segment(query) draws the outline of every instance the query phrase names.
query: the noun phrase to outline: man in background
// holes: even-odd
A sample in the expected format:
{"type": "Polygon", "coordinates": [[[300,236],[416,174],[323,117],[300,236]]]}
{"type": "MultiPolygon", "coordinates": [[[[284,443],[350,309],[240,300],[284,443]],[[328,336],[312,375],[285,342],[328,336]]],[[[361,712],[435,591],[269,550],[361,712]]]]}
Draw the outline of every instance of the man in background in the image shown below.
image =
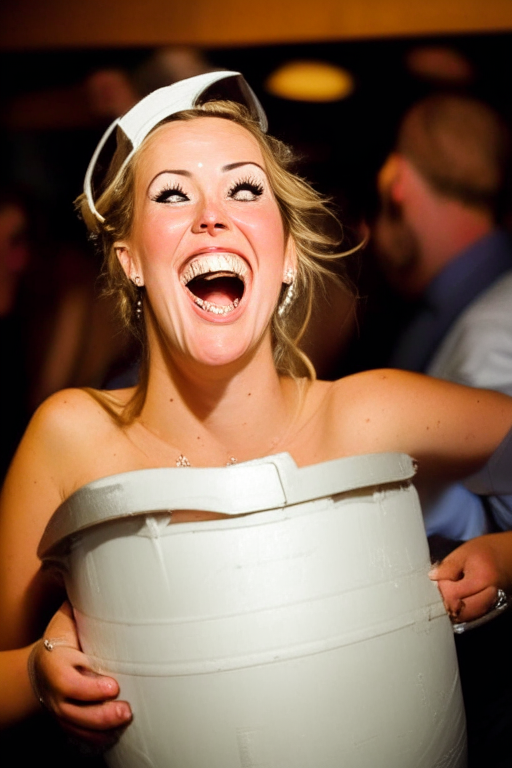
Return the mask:
{"type": "MultiPolygon", "coordinates": [[[[397,340],[388,363],[392,367],[421,372],[466,385],[494,389],[512,395],[512,243],[507,233],[499,225],[508,178],[509,148],[508,132],[498,116],[486,105],[470,97],[440,94],[429,97],[413,106],[403,119],[394,151],[390,154],[379,175],[381,210],[375,229],[375,241],[387,279],[395,289],[416,305],[412,318],[397,340]]],[[[440,534],[452,539],[463,540],[496,529],[512,528],[512,500],[492,499],[490,508],[459,485],[438,492],[426,507],[426,532],[440,534]]]]}
{"type": "MultiPolygon", "coordinates": [[[[375,243],[389,284],[415,306],[411,319],[398,338],[388,361],[389,366],[428,374],[465,385],[494,389],[512,395],[512,242],[500,223],[505,201],[510,150],[508,132],[498,116],[487,105],[466,96],[434,95],[416,104],[403,118],[395,147],[380,172],[378,181],[381,209],[375,228],[375,243]]],[[[510,734],[512,719],[512,668],[510,660],[511,612],[456,639],[468,723],[469,768],[504,768],[511,765],[510,734]]],[[[487,532],[512,528],[512,497],[490,497],[485,501],[458,484],[436,490],[424,503],[425,522],[434,558],[441,558],[459,542],[487,532]]]]}

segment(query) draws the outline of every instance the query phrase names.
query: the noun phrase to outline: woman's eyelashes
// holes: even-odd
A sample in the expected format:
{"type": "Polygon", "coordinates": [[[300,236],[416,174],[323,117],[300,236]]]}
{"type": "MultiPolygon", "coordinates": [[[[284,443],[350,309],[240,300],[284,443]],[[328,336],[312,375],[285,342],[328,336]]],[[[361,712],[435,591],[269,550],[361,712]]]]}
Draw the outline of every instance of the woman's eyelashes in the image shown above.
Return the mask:
{"type": "Polygon", "coordinates": [[[262,195],[264,191],[264,187],[261,182],[253,178],[248,178],[236,182],[229,190],[228,197],[238,201],[253,201],[262,195]]]}
{"type": "Polygon", "coordinates": [[[159,203],[176,203],[185,202],[190,199],[179,184],[172,184],[160,190],[151,197],[152,201],[159,203]]]}
{"type": "MultiPolygon", "coordinates": [[[[264,186],[262,182],[252,177],[236,181],[228,190],[227,197],[236,201],[247,202],[253,201],[259,198],[264,192],[264,186]]],[[[163,188],[151,195],[151,200],[156,203],[175,204],[189,201],[192,198],[187,194],[179,183],[167,185],[163,188]]]]}

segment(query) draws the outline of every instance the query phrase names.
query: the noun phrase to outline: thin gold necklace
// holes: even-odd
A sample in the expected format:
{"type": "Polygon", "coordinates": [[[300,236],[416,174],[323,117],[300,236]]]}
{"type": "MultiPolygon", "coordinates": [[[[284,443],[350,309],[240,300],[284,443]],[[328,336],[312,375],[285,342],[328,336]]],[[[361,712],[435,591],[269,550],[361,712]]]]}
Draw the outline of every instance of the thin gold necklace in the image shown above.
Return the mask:
{"type": "MultiPolygon", "coordinates": [[[[176,460],[176,467],[181,468],[191,467],[192,466],[190,462],[186,456],[181,453],[176,460]]],[[[231,466],[238,463],[237,459],[232,456],[227,461],[225,466],[231,466]]]]}
{"type": "MultiPolygon", "coordinates": [[[[298,388],[298,393],[297,404],[294,408],[291,416],[281,436],[270,446],[273,453],[277,447],[283,443],[290,433],[296,421],[303,398],[303,394],[301,390],[304,382],[301,378],[295,382],[298,388]]],[[[193,466],[187,456],[180,452],[175,462],[176,468],[188,468],[193,466]]],[[[168,445],[168,442],[141,420],[140,421],[141,426],[160,441],[168,445]]],[[[234,456],[230,456],[225,465],[227,467],[232,466],[238,463],[238,459],[234,456]]]]}

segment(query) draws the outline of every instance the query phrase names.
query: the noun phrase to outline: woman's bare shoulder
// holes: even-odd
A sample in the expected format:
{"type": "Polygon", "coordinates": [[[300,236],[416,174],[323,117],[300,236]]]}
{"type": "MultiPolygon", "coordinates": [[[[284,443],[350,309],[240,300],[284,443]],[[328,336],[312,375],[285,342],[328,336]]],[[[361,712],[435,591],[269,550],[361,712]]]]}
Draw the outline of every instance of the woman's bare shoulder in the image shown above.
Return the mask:
{"type": "Polygon", "coordinates": [[[30,423],[29,430],[39,437],[43,435],[54,435],[63,439],[77,437],[86,437],[96,430],[110,430],[119,426],[124,408],[129,401],[131,390],[124,390],[108,391],[85,388],[81,389],[64,389],[54,394],[42,403],[36,411],[30,423]]]}
{"type": "Polygon", "coordinates": [[[471,472],[481,466],[503,438],[512,424],[512,399],[499,393],[467,387],[421,374],[388,369],[364,372],[342,379],[334,384],[329,399],[329,421],[343,437],[343,446],[350,452],[398,451],[407,453],[422,461],[435,472],[458,477],[471,472]]]}
{"type": "Polygon", "coordinates": [[[361,407],[366,408],[383,403],[383,393],[388,398],[401,397],[404,391],[412,393],[418,388],[422,389],[425,376],[395,369],[374,369],[346,376],[333,382],[318,382],[322,385],[329,384],[329,402],[334,407],[348,408],[352,411],[361,407]]]}
{"type": "MultiPolygon", "coordinates": [[[[36,410],[19,445],[4,482],[0,502],[0,559],[4,565],[11,563],[13,557],[23,560],[23,567],[16,563],[16,571],[19,584],[10,584],[9,593],[19,595],[38,571],[39,565],[36,555],[37,546],[47,521],[62,501],[99,471],[97,465],[105,465],[106,447],[113,442],[109,437],[117,427],[99,400],[85,390],[69,389],[53,394],[36,410]]],[[[112,407],[118,401],[112,400],[112,407]]]]}
{"type": "Polygon", "coordinates": [[[379,370],[355,374],[336,381],[316,381],[309,387],[303,423],[298,434],[298,439],[292,447],[304,464],[352,455],[396,450],[397,443],[395,439],[397,414],[401,409],[408,383],[407,376],[398,371],[379,370]]]}
{"type": "Polygon", "coordinates": [[[416,446],[415,434],[421,427],[422,417],[428,410],[427,400],[432,387],[437,388],[427,376],[391,369],[376,369],[348,376],[332,383],[325,400],[325,415],[343,451],[349,453],[406,450],[416,446]]]}
{"type": "Polygon", "coordinates": [[[397,415],[409,413],[418,417],[417,407],[421,405],[423,411],[428,411],[430,405],[434,407],[438,413],[445,409],[449,412],[460,406],[463,410],[473,407],[492,405],[492,401],[498,399],[504,402],[508,399],[500,394],[465,386],[419,373],[390,369],[376,369],[348,376],[335,382],[332,391],[332,403],[341,406],[346,402],[346,398],[350,396],[350,408],[357,413],[361,409],[371,409],[382,413],[386,412],[397,415]]]}
{"type": "Polygon", "coordinates": [[[409,427],[411,423],[429,423],[431,417],[444,417],[455,408],[467,409],[473,401],[478,401],[477,391],[422,374],[392,369],[376,369],[351,375],[334,382],[329,401],[333,417],[337,414],[345,420],[349,419],[386,427],[393,431],[402,421],[409,427]]]}
{"type": "Polygon", "coordinates": [[[66,389],[52,395],[39,406],[29,424],[12,463],[8,477],[18,480],[25,475],[37,476],[40,483],[45,478],[52,478],[63,499],[80,484],[86,481],[98,471],[97,466],[107,461],[106,451],[115,451],[122,431],[121,417],[124,407],[129,400],[129,394],[123,390],[115,392],[81,389],[66,389]]]}
{"type": "Polygon", "coordinates": [[[48,521],[59,505],[79,487],[104,473],[110,473],[109,456],[120,453],[120,430],[111,414],[121,413],[127,394],[97,392],[77,389],[68,389],[52,395],[36,411],[17,450],[5,479],[0,499],[0,578],[3,584],[0,614],[9,613],[9,630],[0,632],[4,642],[15,643],[16,637],[26,639],[23,628],[26,624],[24,613],[28,595],[38,593],[33,584],[43,584],[44,576],[39,575],[40,564],[36,554],[38,544],[48,521]]]}
{"type": "Polygon", "coordinates": [[[333,391],[334,396],[344,396],[346,392],[357,391],[361,402],[371,403],[375,398],[381,401],[381,395],[384,391],[388,397],[396,396],[401,399],[405,393],[414,398],[418,396],[422,397],[429,392],[453,391],[461,389],[461,385],[435,378],[425,374],[395,369],[382,368],[364,371],[344,377],[334,382],[333,391]]]}

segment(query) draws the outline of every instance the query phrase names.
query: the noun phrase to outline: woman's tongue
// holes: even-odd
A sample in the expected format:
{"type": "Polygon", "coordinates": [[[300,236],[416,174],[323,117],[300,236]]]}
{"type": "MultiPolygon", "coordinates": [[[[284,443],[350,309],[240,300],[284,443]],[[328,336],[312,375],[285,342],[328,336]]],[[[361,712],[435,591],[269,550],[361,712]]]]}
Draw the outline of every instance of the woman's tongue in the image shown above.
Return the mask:
{"type": "Polygon", "coordinates": [[[240,291],[236,289],[236,283],[239,282],[230,277],[220,277],[208,280],[204,279],[194,281],[193,292],[196,296],[203,300],[220,307],[231,305],[235,300],[240,297],[240,291]]]}

